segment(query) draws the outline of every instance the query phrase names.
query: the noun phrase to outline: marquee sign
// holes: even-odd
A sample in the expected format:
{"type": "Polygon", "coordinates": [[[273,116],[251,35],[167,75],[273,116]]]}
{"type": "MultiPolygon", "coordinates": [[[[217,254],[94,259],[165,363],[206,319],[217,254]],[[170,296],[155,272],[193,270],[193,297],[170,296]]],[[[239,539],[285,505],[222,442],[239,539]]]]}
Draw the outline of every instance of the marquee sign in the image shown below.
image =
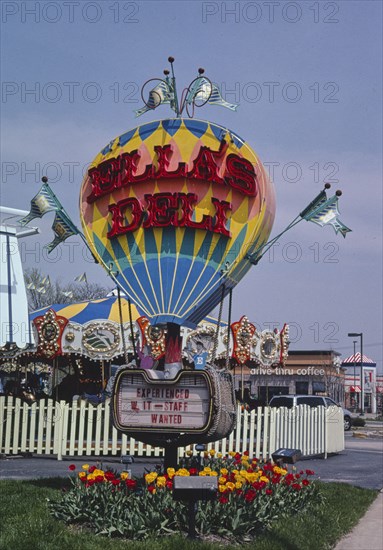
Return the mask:
{"type": "Polygon", "coordinates": [[[211,381],[207,373],[203,371],[181,371],[175,379],[169,380],[162,379],[154,380],[147,371],[133,369],[125,369],[117,372],[113,394],[113,407],[114,423],[117,429],[127,432],[174,433],[185,433],[202,434],[207,432],[212,422],[212,386],[211,381]]]}

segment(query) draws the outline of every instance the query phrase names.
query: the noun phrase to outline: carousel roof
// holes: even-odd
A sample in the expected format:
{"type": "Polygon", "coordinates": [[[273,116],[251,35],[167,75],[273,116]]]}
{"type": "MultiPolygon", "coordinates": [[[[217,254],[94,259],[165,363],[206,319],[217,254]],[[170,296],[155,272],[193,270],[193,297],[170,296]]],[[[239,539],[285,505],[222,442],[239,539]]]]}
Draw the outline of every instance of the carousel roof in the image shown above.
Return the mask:
{"type": "MultiPolygon", "coordinates": [[[[95,320],[104,320],[113,321],[119,323],[120,319],[118,297],[109,297],[100,299],[68,304],[53,304],[35,311],[29,315],[32,321],[37,317],[42,316],[50,309],[54,310],[56,314],[64,317],[70,321],[82,324],[95,320]]],[[[123,322],[129,322],[129,307],[128,302],[125,298],[121,298],[121,306],[123,322]]],[[[135,306],[131,304],[132,315],[132,319],[135,320],[140,316],[135,306]]]]}
{"type": "MultiPolygon", "coordinates": [[[[108,359],[119,356],[132,349],[130,325],[129,302],[125,297],[120,297],[123,331],[121,331],[120,304],[118,296],[108,296],[104,298],[70,304],[54,304],[40,309],[30,314],[30,318],[38,332],[38,345],[37,354],[50,358],[68,353],[86,356],[93,360],[108,359]]],[[[210,316],[205,318],[199,330],[203,330],[207,325],[210,331],[216,332],[217,320],[210,316]]],[[[140,330],[143,331],[139,318],[144,319],[135,306],[131,303],[131,317],[134,324],[140,324],[140,330]]],[[[227,323],[223,322],[219,325],[225,330],[227,323]]]]}
{"type": "MultiPolygon", "coordinates": [[[[105,320],[120,323],[120,319],[118,297],[114,296],[105,298],[69,304],[53,304],[30,313],[30,319],[31,321],[40,316],[42,316],[50,309],[54,310],[56,314],[64,317],[70,321],[80,324],[84,324],[94,320],[105,320]]],[[[121,306],[123,322],[128,323],[130,319],[129,316],[129,304],[126,298],[121,297],[121,306]]],[[[134,321],[141,316],[134,304],[131,304],[132,320],[134,321]]],[[[217,324],[217,319],[207,316],[203,321],[213,324],[217,324]]],[[[221,321],[221,325],[226,325],[227,323],[221,321]]]]}

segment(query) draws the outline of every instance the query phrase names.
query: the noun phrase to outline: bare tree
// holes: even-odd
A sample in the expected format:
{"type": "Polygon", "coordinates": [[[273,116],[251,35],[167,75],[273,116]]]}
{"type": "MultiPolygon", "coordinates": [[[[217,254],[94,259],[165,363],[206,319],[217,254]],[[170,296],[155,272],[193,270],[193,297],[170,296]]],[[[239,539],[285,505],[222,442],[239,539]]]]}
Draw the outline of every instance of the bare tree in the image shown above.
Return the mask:
{"type": "Polygon", "coordinates": [[[59,279],[51,280],[49,276],[43,273],[38,268],[31,268],[25,270],[24,276],[26,285],[29,308],[32,311],[57,303],[61,304],[77,302],[88,300],[103,298],[110,290],[96,283],[91,283],[87,282],[63,284],[59,279]]]}
{"type": "Polygon", "coordinates": [[[331,364],[324,362],[319,366],[324,372],[323,376],[323,380],[325,385],[325,390],[328,396],[332,397],[336,401],[344,401],[344,369],[341,368],[337,361],[334,361],[334,364],[331,364]]]}

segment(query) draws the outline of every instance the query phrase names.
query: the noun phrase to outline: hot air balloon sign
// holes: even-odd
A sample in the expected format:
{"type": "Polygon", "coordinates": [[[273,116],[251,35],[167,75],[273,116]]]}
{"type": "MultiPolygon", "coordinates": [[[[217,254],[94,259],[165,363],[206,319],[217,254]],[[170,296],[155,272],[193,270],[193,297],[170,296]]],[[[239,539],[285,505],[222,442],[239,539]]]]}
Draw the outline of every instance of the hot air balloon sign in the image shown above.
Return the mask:
{"type": "MultiPolygon", "coordinates": [[[[248,258],[267,242],[275,215],[275,198],[272,184],[260,160],[248,143],[231,130],[213,123],[192,118],[195,108],[207,103],[235,110],[237,106],[226,102],[215,85],[199,70],[199,74],[185,90],[178,102],[174,76],[165,71],[165,79],[158,79],[145,101],[147,85],[143,87],[142,95],[145,105],[136,112],[137,117],[167,102],[175,112],[177,117],[142,124],[114,138],[95,157],[83,181],[80,200],[80,214],[85,236],[95,257],[110,272],[113,265],[116,281],[150,325],[163,327],[166,331],[164,376],[146,369],[122,372],[116,379],[114,395],[114,425],[141,439],[147,430],[153,443],[154,432],[159,431],[156,443],[167,433],[179,432],[203,435],[208,441],[218,437],[216,412],[221,405],[214,403],[214,394],[222,396],[225,392],[217,390],[225,383],[208,367],[202,372],[183,370],[180,326],[194,328],[246,274],[252,265],[248,258]],[[148,404],[143,396],[170,395],[169,386],[187,388],[188,384],[200,386],[200,394],[194,394],[190,401],[184,400],[185,410],[174,412],[174,419],[184,419],[171,425],[151,421],[157,413],[145,407],[155,406],[160,409],[161,403],[148,404]]],[[[232,429],[235,406],[230,377],[227,372],[227,399],[233,412],[221,435],[232,429]]],[[[173,58],[169,58],[173,72],[173,58]]]]}
{"type": "MultiPolygon", "coordinates": [[[[221,300],[223,287],[225,295],[241,280],[252,266],[247,258],[267,241],[274,220],[275,200],[273,188],[265,169],[253,149],[234,132],[214,123],[182,117],[177,107],[177,117],[143,124],[118,136],[99,152],[91,164],[82,185],[80,203],[81,220],[85,235],[94,255],[108,271],[112,264],[117,272],[117,281],[142,315],[147,317],[153,325],[171,323],[194,328],[221,300]]],[[[207,102],[218,103],[215,85],[207,90],[210,81],[204,76],[199,76],[186,91],[185,110],[202,98],[207,102]],[[194,102],[189,96],[193,92],[194,102]]],[[[160,81],[163,90],[152,91],[146,106],[138,112],[152,109],[162,102],[172,102],[171,79],[167,78],[169,83],[167,96],[164,91],[166,80],[160,81]]]]}

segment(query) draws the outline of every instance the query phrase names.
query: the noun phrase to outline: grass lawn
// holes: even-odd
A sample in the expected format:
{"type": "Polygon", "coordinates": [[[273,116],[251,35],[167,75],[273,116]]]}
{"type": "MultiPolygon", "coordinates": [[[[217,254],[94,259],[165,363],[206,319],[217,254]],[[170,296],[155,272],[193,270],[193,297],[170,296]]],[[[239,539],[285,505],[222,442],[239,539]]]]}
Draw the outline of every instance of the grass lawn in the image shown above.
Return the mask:
{"type": "MultiPolygon", "coordinates": [[[[222,543],[192,542],[177,536],[133,542],[96,536],[88,532],[82,532],[76,527],[67,526],[51,517],[48,512],[46,499],[57,498],[57,492],[63,487],[63,479],[54,478],[45,480],[23,481],[1,480],[0,485],[1,502],[0,509],[0,550],[124,550],[128,549],[153,550],[179,549],[188,550],[197,548],[202,550],[222,548],[222,543]]],[[[322,491],[326,499],[326,504],[314,511],[278,521],[269,532],[259,536],[255,541],[245,546],[248,550],[323,550],[332,548],[337,540],[344,534],[350,531],[353,526],[364,513],[377,495],[376,491],[358,488],[345,484],[321,483],[322,491]]],[[[226,548],[234,547],[229,544],[226,548]]]]}

